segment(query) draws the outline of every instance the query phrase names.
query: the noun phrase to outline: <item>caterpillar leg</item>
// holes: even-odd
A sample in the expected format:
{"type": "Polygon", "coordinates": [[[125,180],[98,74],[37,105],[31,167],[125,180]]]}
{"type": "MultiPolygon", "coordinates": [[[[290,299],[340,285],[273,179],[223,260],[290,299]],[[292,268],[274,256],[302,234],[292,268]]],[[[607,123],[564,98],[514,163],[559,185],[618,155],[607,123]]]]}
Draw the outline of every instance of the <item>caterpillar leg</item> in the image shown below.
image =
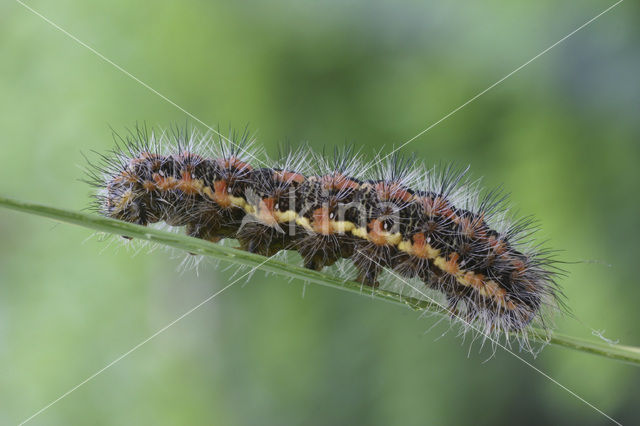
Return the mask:
{"type": "Polygon", "coordinates": [[[391,248],[387,246],[368,243],[362,243],[357,245],[351,258],[358,270],[357,281],[367,286],[375,288],[379,286],[378,278],[384,267],[391,265],[391,248]]]}
{"type": "Polygon", "coordinates": [[[265,256],[272,256],[285,248],[287,244],[287,235],[274,228],[257,223],[247,223],[238,232],[236,236],[240,244],[241,248],[249,252],[259,254],[265,256]]]}
{"type": "Polygon", "coordinates": [[[309,269],[320,271],[326,266],[332,266],[338,259],[350,257],[353,249],[353,243],[349,237],[338,235],[326,235],[310,233],[298,239],[293,242],[291,248],[299,252],[304,260],[304,266],[309,269]]]}

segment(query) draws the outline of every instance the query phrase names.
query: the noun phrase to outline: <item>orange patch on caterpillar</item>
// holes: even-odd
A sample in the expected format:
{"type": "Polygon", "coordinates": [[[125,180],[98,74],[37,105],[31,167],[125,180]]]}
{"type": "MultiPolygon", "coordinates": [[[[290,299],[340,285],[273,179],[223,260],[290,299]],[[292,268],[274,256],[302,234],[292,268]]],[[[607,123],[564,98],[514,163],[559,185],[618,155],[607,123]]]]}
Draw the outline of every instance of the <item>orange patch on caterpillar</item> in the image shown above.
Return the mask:
{"type": "Polygon", "coordinates": [[[484,297],[487,297],[493,300],[502,307],[508,310],[515,310],[518,306],[512,301],[507,299],[507,291],[492,280],[486,281],[486,277],[482,274],[478,274],[468,271],[461,276],[456,277],[459,283],[465,286],[469,286],[479,293],[478,294],[484,297]]]}
{"type": "Polygon", "coordinates": [[[242,161],[238,158],[234,156],[234,157],[220,159],[216,159],[216,161],[221,167],[226,168],[234,168],[240,170],[244,170],[249,171],[253,170],[252,166],[247,163],[242,161]]]}
{"type": "Polygon", "coordinates": [[[264,224],[270,226],[275,226],[279,223],[274,215],[275,198],[265,198],[260,201],[258,206],[256,210],[256,217],[264,224]]]}
{"type": "Polygon", "coordinates": [[[391,200],[398,200],[408,202],[413,199],[413,195],[404,187],[396,182],[377,182],[374,188],[379,198],[384,201],[391,200]]]}
{"type": "Polygon", "coordinates": [[[501,255],[505,254],[507,251],[507,246],[503,238],[497,238],[493,235],[489,237],[489,245],[490,247],[496,254],[501,255]]]}
{"type": "Polygon", "coordinates": [[[150,153],[145,151],[146,152],[141,152],[139,156],[135,158],[130,159],[129,164],[129,166],[133,168],[135,166],[139,164],[147,163],[151,160],[152,161],[156,160],[160,157],[158,155],[150,153]]]}
{"type": "Polygon", "coordinates": [[[161,191],[169,191],[175,189],[178,183],[176,179],[172,177],[162,177],[159,173],[155,173],[151,176],[155,182],[156,187],[161,191]]]}
{"type": "Polygon", "coordinates": [[[143,187],[147,192],[151,192],[159,188],[157,186],[154,181],[146,181],[143,183],[143,187]]]}
{"type": "Polygon", "coordinates": [[[294,182],[300,184],[306,180],[305,176],[299,173],[283,170],[274,171],[274,177],[282,182],[294,182]]]}
{"type": "Polygon", "coordinates": [[[202,191],[203,184],[202,180],[198,179],[193,179],[192,172],[185,170],[180,173],[182,177],[177,183],[177,188],[183,192],[188,195],[193,195],[198,194],[202,191]]]}
{"type": "Polygon", "coordinates": [[[136,161],[141,161],[139,162],[145,161],[151,159],[156,159],[160,158],[160,155],[159,154],[151,153],[147,151],[143,151],[142,153],[141,151],[139,158],[133,160],[136,161]]]}
{"type": "Polygon", "coordinates": [[[179,180],[177,184],[177,188],[184,193],[188,195],[193,195],[198,194],[200,193],[201,185],[201,181],[199,186],[198,182],[190,181],[179,180]]]}
{"type": "Polygon", "coordinates": [[[214,190],[212,199],[219,205],[224,208],[230,207],[232,203],[231,197],[229,195],[228,189],[227,182],[223,180],[218,180],[214,182],[214,190]]]}
{"type": "Polygon", "coordinates": [[[322,176],[321,181],[322,187],[327,190],[335,190],[339,191],[347,189],[357,189],[360,187],[360,183],[341,174],[337,174],[335,175],[328,175],[322,176]]]}
{"type": "Polygon", "coordinates": [[[458,263],[459,257],[460,257],[458,253],[454,252],[450,254],[449,259],[445,262],[444,267],[444,271],[452,275],[458,275],[460,272],[460,268],[458,263]]]}
{"type": "Polygon", "coordinates": [[[384,231],[383,224],[380,220],[374,219],[368,224],[369,231],[368,236],[369,240],[375,244],[381,246],[387,244],[386,232],[384,231]]]}
{"type": "Polygon", "coordinates": [[[485,287],[486,285],[484,281],[484,276],[481,274],[476,274],[470,271],[464,273],[463,278],[465,282],[478,291],[485,292],[485,287]]]}
{"type": "Polygon", "coordinates": [[[117,183],[124,182],[131,184],[138,182],[138,176],[132,171],[128,169],[121,171],[120,175],[115,177],[113,181],[117,183]]]}
{"type": "Polygon", "coordinates": [[[424,213],[428,216],[441,216],[452,220],[456,223],[458,220],[457,216],[447,200],[441,196],[437,196],[434,198],[430,196],[427,196],[418,198],[418,202],[422,207],[424,213]]]}
{"type": "Polygon", "coordinates": [[[503,288],[498,285],[495,281],[487,281],[489,282],[485,282],[485,284],[487,288],[487,292],[494,297],[500,298],[504,298],[507,294],[507,291],[503,288]]]}
{"type": "Polygon", "coordinates": [[[421,258],[428,259],[433,259],[439,256],[440,250],[435,249],[429,245],[425,236],[424,233],[419,233],[412,236],[413,242],[411,249],[411,254],[421,258]]]}
{"type": "Polygon", "coordinates": [[[525,275],[525,274],[527,270],[527,266],[522,260],[518,259],[514,259],[511,263],[513,270],[511,274],[512,279],[517,279],[525,275]]]}
{"type": "Polygon", "coordinates": [[[313,211],[313,219],[312,226],[314,231],[321,234],[326,235],[333,233],[333,230],[330,222],[329,213],[329,209],[325,207],[321,207],[313,211]]]}
{"type": "Polygon", "coordinates": [[[459,223],[461,230],[462,235],[468,238],[475,238],[482,239],[486,238],[487,233],[484,227],[484,222],[482,216],[478,217],[464,217],[460,218],[459,223]]]}
{"type": "Polygon", "coordinates": [[[526,265],[523,261],[519,259],[516,259],[511,262],[511,264],[515,271],[520,272],[520,273],[525,271],[526,269],[526,265]]]}
{"type": "Polygon", "coordinates": [[[485,296],[498,297],[504,297],[506,294],[506,290],[500,287],[495,281],[489,280],[487,281],[485,275],[468,271],[464,273],[463,278],[470,286],[479,291],[481,295],[485,296]]]}

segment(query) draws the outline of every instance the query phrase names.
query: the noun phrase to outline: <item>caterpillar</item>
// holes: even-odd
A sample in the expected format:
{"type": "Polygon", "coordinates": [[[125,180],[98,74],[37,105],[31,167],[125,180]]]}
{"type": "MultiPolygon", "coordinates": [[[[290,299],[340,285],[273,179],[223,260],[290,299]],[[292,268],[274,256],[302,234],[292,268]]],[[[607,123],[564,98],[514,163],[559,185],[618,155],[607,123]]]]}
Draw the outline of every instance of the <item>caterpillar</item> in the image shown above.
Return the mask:
{"type": "Polygon", "coordinates": [[[138,127],[124,137],[116,135],[116,148],[90,164],[90,182],[98,188],[94,207],[101,215],[145,226],[158,222],[185,228],[188,235],[215,242],[225,239],[236,239],[242,249],[269,257],[283,250],[297,250],[307,268],[320,270],[342,259],[349,259],[358,271],[355,279],[365,286],[376,287],[382,270],[391,270],[400,277],[419,280],[425,287],[443,294],[449,311],[470,324],[477,323],[486,331],[520,332],[535,320],[539,326],[546,327],[545,312],[560,300],[560,291],[556,282],[559,271],[552,252],[545,249],[532,238],[537,224],[530,218],[512,220],[503,190],[480,191],[478,182],[467,179],[467,170],[449,166],[429,168],[413,158],[394,153],[381,161],[366,164],[352,147],[339,148],[330,154],[313,152],[306,146],[287,150],[271,161],[258,149],[246,130],[241,133],[231,132],[228,138],[217,137],[183,127],[161,132],[138,127]]]}

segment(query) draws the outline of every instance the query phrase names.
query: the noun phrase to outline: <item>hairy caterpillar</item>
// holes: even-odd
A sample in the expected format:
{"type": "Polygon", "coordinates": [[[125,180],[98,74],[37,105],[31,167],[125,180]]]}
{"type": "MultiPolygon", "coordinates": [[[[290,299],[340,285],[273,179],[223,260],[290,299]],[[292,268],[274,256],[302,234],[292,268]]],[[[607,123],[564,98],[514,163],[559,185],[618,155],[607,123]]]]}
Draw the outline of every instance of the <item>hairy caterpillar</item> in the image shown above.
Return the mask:
{"type": "Polygon", "coordinates": [[[505,196],[499,190],[480,193],[477,184],[466,179],[466,170],[457,170],[450,166],[436,170],[395,154],[366,167],[350,148],[338,149],[331,155],[313,153],[306,147],[287,151],[277,161],[265,160],[265,167],[259,167],[258,153],[246,133],[218,139],[183,128],[160,134],[139,128],[120,140],[116,149],[92,166],[91,182],[99,188],[95,206],[102,215],[142,225],[161,222],[174,226],[185,226],[189,235],[215,242],[225,238],[236,238],[243,249],[269,257],[282,250],[295,250],[303,257],[305,267],[320,270],[343,258],[350,259],[358,270],[357,280],[368,286],[377,286],[380,273],[387,268],[402,277],[418,279],[427,287],[443,293],[451,312],[470,323],[477,323],[489,331],[520,331],[533,321],[545,328],[544,308],[556,305],[560,294],[555,281],[558,270],[550,252],[542,249],[529,238],[535,229],[530,218],[513,221],[509,219],[505,196]]]}

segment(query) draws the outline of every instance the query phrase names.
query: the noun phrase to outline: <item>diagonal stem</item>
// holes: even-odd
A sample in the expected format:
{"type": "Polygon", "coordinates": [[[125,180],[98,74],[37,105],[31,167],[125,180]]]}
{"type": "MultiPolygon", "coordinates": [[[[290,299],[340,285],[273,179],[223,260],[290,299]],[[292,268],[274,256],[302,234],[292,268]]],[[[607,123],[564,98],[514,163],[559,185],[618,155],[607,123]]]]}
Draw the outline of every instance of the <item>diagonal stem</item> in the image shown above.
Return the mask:
{"type": "MultiPolygon", "coordinates": [[[[0,196],[0,206],[13,210],[50,218],[62,222],[74,224],[98,231],[141,239],[243,266],[256,267],[263,271],[318,284],[361,295],[367,295],[388,302],[404,306],[416,311],[448,315],[447,311],[429,301],[405,296],[381,289],[368,289],[363,293],[361,284],[353,281],[346,281],[334,276],[271,259],[265,262],[265,257],[184,235],[141,226],[95,215],[56,208],[49,206],[17,200],[0,196]]],[[[640,366],[640,348],[603,342],[592,341],[558,333],[533,329],[528,332],[532,339],[612,359],[640,366]]]]}

